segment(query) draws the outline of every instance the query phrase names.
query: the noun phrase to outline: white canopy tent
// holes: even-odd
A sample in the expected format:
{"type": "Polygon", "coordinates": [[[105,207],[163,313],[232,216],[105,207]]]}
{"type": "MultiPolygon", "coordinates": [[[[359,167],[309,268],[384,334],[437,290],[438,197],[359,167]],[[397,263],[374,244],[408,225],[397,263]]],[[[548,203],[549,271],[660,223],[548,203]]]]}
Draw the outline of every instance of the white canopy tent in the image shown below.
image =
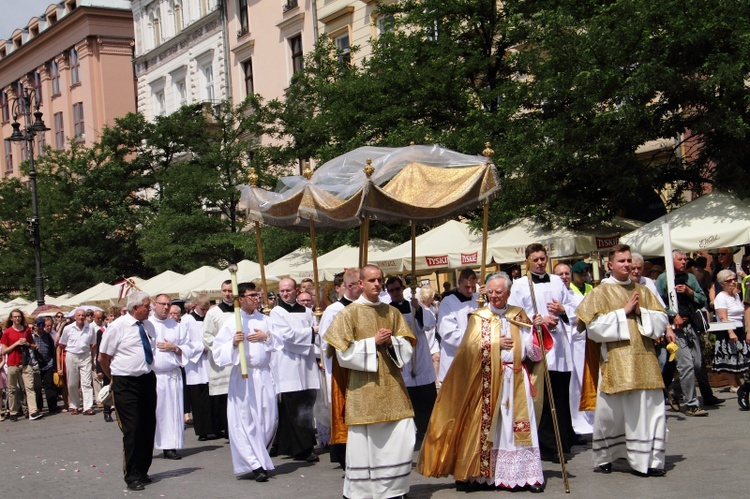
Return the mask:
{"type": "MultiPolygon", "coordinates": [[[[335,274],[345,271],[345,269],[358,266],[359,254],[359,247],[344,245],[324,254],[319,256],[317,264],[318,268],[319,280],[333,281],[335,274]]],[[[369,260],[376,260],[385,252],[395,247],[396,243],[378,239],[369,240],[368,247],[369,260]]],[[[306,262],[298,266],[289,268],[289,273],[285,274],[299,282],[303,278],[313,278],[313,266],[310,258],[306,262]]]]}
{"type": "Polygon", "coordinates": [[[165,288],[170,284],[184,277],[184,275],[170,270],[167,270],[149,279],[141,285],[139,287],[145,292],[152,296],[162,293],[165,288]]]}
{"type": "MultiPolygon", "coordinates": [[[[481,249],[481,235],[472,233],[468,224],[451,220],[415,238],[416,244],[416,271],[425,271],[430,272],[448,268],[475,267],[479,265],[479,253],[481,249]]],[[[398,273],[411,270],[411,254],[412,248],[410,240],[367,260],[376,264],[386,273],[398,273]]]]}
{"type": "Polygon", "coordinates": [[[286,277],[290,275],[291,269],[300,267],[301,266],[312,260],[312,253],[310,248],[299,248],[291,252],[266,265],[266,273],[280,277],[286,277]]]}
{"type": "Polygon", "coordinates": [[[33,305],[32,311],[36,308],[37,304],[28,300],[19,297],[12,300],[8,302],[0,304],[0,320],[5,321],[8,317],[11,311],[15,309],[21,309],[26,314],[25,308],[33,305]]]}
{"type": "Polygon", "coordinates": [[[714,192],[702,196],[628,234],[622,238],[622,242],[631,246],[633,250],[647,256],[662,256],[664,252],[664,239],[662,229],[662,223],[669,222],[672,248],[686,251],[698,251],[750,244],[750,203],[721,192],[714,192]]]}
{"type": "Polygon", "coordinates": [[[525,249],[529,244],[538,243],[544,245],[550,258],[558,258],[579,255],[588,255],[593,252],[606,250],[621,241],[621,236],[643,226],[642,222],[619,217],[615,217],[612,221],[604,223],[593,229],[582,229],[576,230],[564,228],[545,229],[530,219],[519,219],[503,227],[497,228],[488,233],[488,259],[492,258],[496,263],[508,263],[525,261],[525,249]]]}
{"type": "Polygon", "coordinates": [[[84,303],[91,298],[115,287],[105,282],[101,282],[65,300],[61,303],[58,303],[58,305],[70,307],[75,307],[84,303]]]}
{"type": "MultiPolygon", "coordinates": [[[[93,305],[101,308],[105,310],[112,306],[122,306],[126,304],[128,288],[129,285],[124,281],[114,285],[98,294],[88,297],[76,305],[93,305]]],[[[128,281],[133,282],[138,288],[142,287],[146,280],[136,276],[128,278],[128,281]]]]}
{"type": "Polygon", "coordinates": [[[190,291],[215,277],[220,286],[219,275],[223,272],[219,269],[211,266],[202,266],[167,284],[158,292],[168,294],[172,299],[179,298],[186,298],[190,291]]]}
{"type": "MultiPolygon", "coordinates": [[[[187,293],[186,298],[193,298],[199,294],[207,294],[211,300],[216,300],[221,298],[221,283],[232,278],[229,270],[221,270],[220,272],[209,279],[193,288],[187,293]]],[[[260,267],[258,263],[246,259],[237,263],[238,268],[237,273],[237,279],[238,283],[253,281],[260,278],[260,267]]],[[[267,275],[265,280],[277,282],[278,278],[267,275]]]]}

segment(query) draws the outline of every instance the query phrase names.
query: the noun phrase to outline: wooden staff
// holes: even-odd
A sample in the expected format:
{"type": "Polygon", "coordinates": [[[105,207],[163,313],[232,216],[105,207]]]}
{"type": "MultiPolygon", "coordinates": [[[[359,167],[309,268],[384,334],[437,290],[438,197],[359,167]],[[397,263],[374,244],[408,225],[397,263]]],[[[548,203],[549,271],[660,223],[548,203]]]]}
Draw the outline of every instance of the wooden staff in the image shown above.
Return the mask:
{"type": "MultiPolygon", "coordinates": [[[[311,245],[311,251],[313,270],[313,276],[315,292],[315,306],[314,315],[316,320],[316,324],[319,323],[322,315],[322,310],[320,307],[320,298],[319,281],[317,259],[315,228],[314,220],[312,215],[309,220],[309,225],[311,245]]],[[[309,180],[313,173],[312,169],[309,166],[304,170],[303,175],[309,180]]]]}
{"type": "MultiPolygon", "coordinates": [[[[480,273],[480,288],[485,285],[486,263],[488,228],[489,206],[489,201],[485,200],[483,203],[482,250],[481,254],[480,273]]],[[[485,148],[482,153],[486,159],[486,164],[489,166],[492,162],[492,156],[494,155],[494,151],[491,147],[491,142],[485,142],[485,148]]],[[[477,299],[477,303],[479,308],[483,307],[486,302],[485,296],[480,294],[477,299]]]]}
{"type": "MultiPolygon", "coordinates": [[[[415,223],[412,219],[411,224],[411,283],[410,287],[412,294],[412,300],[417,299],[417,306],[419,306],[419,299],[416,295],[416,248],[415,223]]],[[[412,310],[411,319],[411,324],[412,330],[416,337],[416,309],[409,303],[412,310]]],[[[416,378],[417,372],[417,356],[414,354],[411,360],[412,376],[416,378]]]]}
{"type": "MultiPolygon", "coordinates": [[[[565,490],[566,493],[570,493],[570,487],[566,470],[566,462],[563,451],[554,399],[553,395],[544,345],[543,330],[541,326],[534,326],[535,331],[542,351],[544,378],[550,408],[557,447],[557,451],[560,458],[561,467],[565,490]]],[[[530,270],[531,266],[531,262],[527,260],[527,275],[534,312],[534,316],[539,315],[538,308],[534,294],[533,283],[530,270]]]]}
{"type": "MultiPolygon", "coordinates": [[[[267,304],[267,292],[268,292],[265,272],[260,223],[259,221],[255,221],[256,244],[258,256],[258,262],[260,270],[262,290],[261,303],[267,304]]],[[[248,175],[248,179],[253,188],[257,187],[258,176],[254,168],[250,168],[250,174],[248,175]]],[[[270,313],[270,307],[264,307],[264,313],[270,313]]]]}
{"type": "MultiPolygon", "coordinates": [[[[369,240],[369,217],[366,213],[365,215],[360,228],[360,268],[368,264],[369,240]]],[[[370,183],[372,174],[374,173],[375,169],[372,165],[372,159],[367,157],[366,164],[363,170],[366,176],[367,182],[370,183]]]]}
{"type": "Polygon", "coordinates": [[[238,268],[236,264],[230,264],[228,270],[231,276],[232,287],[234,298],[234,312],[236,324],[236,331],[243,333],[243,340],[239,345],[239,353],[242,378],[247,380],[248,376],[247,360],[245,353],[245,343],[244,332],[242,328],[241,310],[239,303],[239,296],[237,278],[237,272],[238,268]]]}

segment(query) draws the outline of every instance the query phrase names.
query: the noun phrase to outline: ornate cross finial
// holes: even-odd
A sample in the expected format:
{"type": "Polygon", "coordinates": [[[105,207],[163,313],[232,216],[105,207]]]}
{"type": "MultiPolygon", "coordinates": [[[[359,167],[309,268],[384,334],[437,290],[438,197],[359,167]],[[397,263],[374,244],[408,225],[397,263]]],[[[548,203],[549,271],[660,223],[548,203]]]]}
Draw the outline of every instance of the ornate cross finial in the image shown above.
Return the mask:
{"type": "Polygon", "coordinates": [[[250,172],[248,175],[248,179],[252,187],[257,187],[257,183],[259,179],[259,177],[255,170],[255,168],[250,168],[250,172]]]}
{"type": "Polygon", "coordinates": [[[493,157],[495,151],[490,147],[491,143],[490,142],[486,142],[485,144],[485,148],[482,153],[487,159],[487,161],[486,161],[488,164],[492,162],[492,155],[493,157]]]}
{"type": "Polygon", "coordinates": [[[368,158],[366,161],[366,165],[363,170],[366,175],[368,179],[370,179],[375,170],[371,163],[372,163],[372,159],[368,158]]]}
{"type": "Polygon", "coordinates": [[[310,180],[313,174],[313,170],[308,165],[305,169],[302,174],[307,180],[310,180]]]}

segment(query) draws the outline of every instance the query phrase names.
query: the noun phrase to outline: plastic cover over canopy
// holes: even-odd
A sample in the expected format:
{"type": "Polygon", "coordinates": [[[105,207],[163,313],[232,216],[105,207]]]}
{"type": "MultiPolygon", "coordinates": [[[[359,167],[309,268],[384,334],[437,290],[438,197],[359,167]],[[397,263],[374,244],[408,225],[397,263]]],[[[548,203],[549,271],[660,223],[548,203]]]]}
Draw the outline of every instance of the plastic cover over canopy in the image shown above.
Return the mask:
{"type": "Polygon", "coordinates": [[[240,208],[245,209],[250,220],[277,226],[307,230],[310,218],[315,221],[316,228],[348,228],[357,226],[364,217],[388,221],[408,220],[428,224],[446,219],[471,209],[499,191],[499,181],[496,169],[485,157],[461,154],[438,146],[415,146],[400,148],[362,147],[333,159],[324,164],[315,171],[309,180],[302,176],[283,177],[274,193],[250,186],[242,186],[240,208]],[[364,171],[369,158],[374,171],[369,181],[364,171]]]}

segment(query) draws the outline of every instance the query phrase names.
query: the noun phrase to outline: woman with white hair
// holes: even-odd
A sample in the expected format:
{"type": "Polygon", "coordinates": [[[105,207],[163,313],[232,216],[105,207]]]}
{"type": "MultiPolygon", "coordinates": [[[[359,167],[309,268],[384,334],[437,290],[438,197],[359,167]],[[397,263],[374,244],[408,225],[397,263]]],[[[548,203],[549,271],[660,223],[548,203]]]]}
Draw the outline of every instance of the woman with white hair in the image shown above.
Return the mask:
{"type": "Polygon", "coordinates": [[[716,297],[714,301],[714,307],[718,320],[722,322],[733,322],[735,326],[726,331],[717,332],[713,370],[715,372],[726,372],[730,382],[730,391],[736,393],[739,387],[741,374],[747,372],[750,367],[750,333],[746,334],[744,323],[744,307],[739,294],[737,292],[737,276],[733,271],[726,269],[720,271],[717,275],[717,281],[723,290],[716,297]]]}

